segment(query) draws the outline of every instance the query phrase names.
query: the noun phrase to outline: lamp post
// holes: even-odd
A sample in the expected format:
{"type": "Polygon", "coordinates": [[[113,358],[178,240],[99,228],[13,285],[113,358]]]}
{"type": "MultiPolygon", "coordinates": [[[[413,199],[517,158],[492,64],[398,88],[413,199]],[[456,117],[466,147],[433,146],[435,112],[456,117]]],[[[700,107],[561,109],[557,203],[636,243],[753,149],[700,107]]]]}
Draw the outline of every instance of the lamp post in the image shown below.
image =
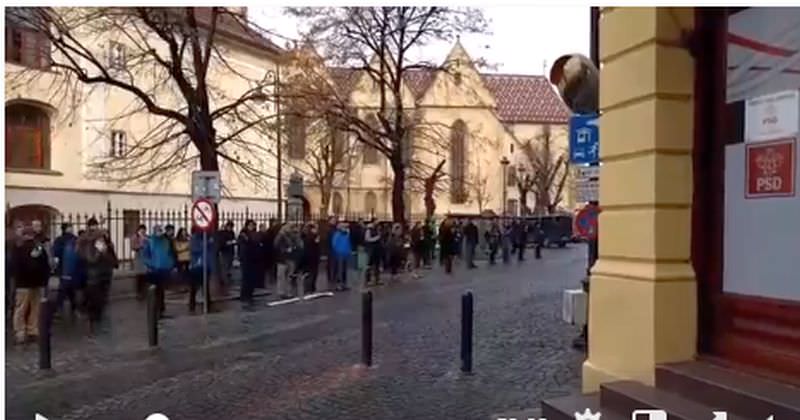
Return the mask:
{"type": "Polygon", "coordinates": [[[273,93],[275,105],[276,123],[277,171],[276,177],[277,179],[277,198],[278,206],[277,211],[278,219],[282,221],[283,219],[283,212],[282,159],[282,128],[280,110],[280,97],[279,93],[280,81],[280,66],[276,65],[275,70],[269,69],[266,73],[266,79],[274,84],[273,93]]]}
{"type": "Polygon", "coordinates": [[[503,174],[502,175],[503,192],[502,196],[503,204],[502,202],[503,215],[505,216],[507,213],[507,169],[510,162],[509,161],[506,156],[503,156],[500,162],[502,169],[503,174]]]}

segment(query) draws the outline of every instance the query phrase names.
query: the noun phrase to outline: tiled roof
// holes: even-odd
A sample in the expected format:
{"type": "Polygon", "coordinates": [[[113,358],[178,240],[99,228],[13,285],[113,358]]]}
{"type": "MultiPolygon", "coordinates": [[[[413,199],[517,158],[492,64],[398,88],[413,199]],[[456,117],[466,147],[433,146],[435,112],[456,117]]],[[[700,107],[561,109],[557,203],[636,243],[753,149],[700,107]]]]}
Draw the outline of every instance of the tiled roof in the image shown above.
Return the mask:
{"type": "Polygon", "coordinates": [[[484,83],[496,98],[497,113],[502,121],[508,122],[567,123],[571,113],[547,78],[543,76],[527,75],[493,74],[483,74],[484,83]]]}
{"type": "MultiPolygon", "coordinates": [[[[234,16],[229,13],[220,13],[217,18],[217,31],[222,35],[253,46],[266,49],[274,54],[281,54],[284,50],[260,33],[254,28],[249,26],[246,16],[234,16]]],[[[210,26],[211,22],[212,11],[210,7],[196,7],[195,12],[196,18],[201,25],[210,26]]],[[[181,8],[176,8],[178,13],[185,13],[181,8]]]]}
{"type": "MultiPolygon", "coordinates": [[[[487,89],[492,93],[496,100],[496,110],[500,120],[509,123],[542,123],[563,124],[567,122],[571,113],[548,80],[545,76],[527,75],[497,74],[482,74],[483,81],[487,89]]],[[[429,70],[410,70],[405,75],[407,85],[418,100],[430,86],[434,79],[435,71],[429,70]]],[[[337,67],[329,68],[333,79],[342,92],[349,92],[354,89],[357,78],[357,72],[352,69],[337,67]]]]}

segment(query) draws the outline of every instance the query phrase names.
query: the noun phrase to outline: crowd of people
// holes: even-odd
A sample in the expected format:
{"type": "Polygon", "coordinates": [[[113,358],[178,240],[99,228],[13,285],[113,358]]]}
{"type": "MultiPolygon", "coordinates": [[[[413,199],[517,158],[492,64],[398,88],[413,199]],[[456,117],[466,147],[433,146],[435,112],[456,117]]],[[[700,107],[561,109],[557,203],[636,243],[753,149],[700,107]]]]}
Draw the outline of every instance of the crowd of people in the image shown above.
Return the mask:
{"type": "MultiPolygon", "coordinates": [[[[166,317],[165,288],[177,283],[189,287],[189,306],[193,311],[199,296],[209,300],[211,293],[201,286],[214,282],[223,294],[235,283],[234,268],[237,261],[240,269],[240,299],[245,308],[252,308],[255,288],[274,289],[281,299],[290,299],[300,294],[315,293],[324,260],[328,290],[345,291],[349,289],[348,275],[351,270],[360,271],[358,254],[363,251],[367,258],[363,272],[365,286],[381,285],[381,275],[387,273],[393,281],[401,272],[410,271],[418,275],[420,269],[431,268],[437,254],[446,273],[452,273],[454,259],[462,259],[468,269],[476,268],[475,260],[482,229],[484,248],[490,264],[496,264],[498,253],[506,264],[515,256],[523,261],[529,227],[522,220],[491,220],[479,229],[477,220],[446,217],[437,227],[432,219],[410,225],[374,221],[340,222],[333,216],[325,224],[270,221],[268,226],[249,219],[237,235],[232,221],[226,222],[216,233],[204,236],[202,232],[157,225],[148,233],[146,226],[140,225],[131,240],[137,299],[143,300],[148,286],[155,286],[158,317],[166,317]]],[[[52,275],[59,279],[56,308],[73,318],[87,316],[91,334],[101,320],[108,300],[112,276],[119,263],[111,238],[95,219],[89,219],[86,230],[75,234],[73,224],[61,224],[61,234],[51,243],[39,220],[27,226],[17,222],[7,244],[7,295],[12,298],[8,306],[13,308],[13,327],[17,342],[22,343],[36,338],[39,303],[52,275]]]]}
{"type": "Polygon", "coordinates": [[[38,324],[41,301],[47,298],[46,294],[50,277],[55,274],[59,279],[59,287],[55,304],[60,308],[68,301],[73,318],[77,313],[85,314],[89,321],[89,330],[92,335],[102,318],[108,299],[113,272],[119,264],[113,243],[105,230],[101,229],[97,220],[93,218],[87,221],[86,229],[75,234],[73,224],[67,223],[61,224],[61,234],[52,242],[45,232],[41,221],[35,220],[27,226],[18,222],[14,224],[13,232],[7,236],[6,253],[6,284],[7,306],[11,311],[12,325],[16,343],[20,344],[36,340],[39,334],[38,324]]]}

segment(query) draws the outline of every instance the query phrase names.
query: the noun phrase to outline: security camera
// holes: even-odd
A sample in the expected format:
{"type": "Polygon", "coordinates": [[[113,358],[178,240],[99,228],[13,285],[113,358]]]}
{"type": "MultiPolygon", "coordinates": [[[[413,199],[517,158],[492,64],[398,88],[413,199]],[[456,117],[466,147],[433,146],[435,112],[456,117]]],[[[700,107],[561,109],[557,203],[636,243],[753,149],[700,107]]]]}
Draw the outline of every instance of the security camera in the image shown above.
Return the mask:
{"type": "Polygon", "coordinates": [[[598,109],[599,87],[599,72],[592,60],[581,54],[568,54],[558,58],[553,65],[550,72],[550,82],[556,85],[563,100],[574,113],[583,114],[596,113],[598,109]]]}

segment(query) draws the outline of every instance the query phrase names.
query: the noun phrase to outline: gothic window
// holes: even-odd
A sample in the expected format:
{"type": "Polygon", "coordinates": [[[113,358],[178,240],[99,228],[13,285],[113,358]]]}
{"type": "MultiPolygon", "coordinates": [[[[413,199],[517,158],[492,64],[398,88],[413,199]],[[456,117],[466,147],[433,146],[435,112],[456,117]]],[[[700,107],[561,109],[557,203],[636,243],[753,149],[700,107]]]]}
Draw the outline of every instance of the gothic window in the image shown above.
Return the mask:
{"type": "MultiPolygon", "coordinates": [[[[363,154],[363,161],[364,165],[374,165],[379,163],[379,152],[376,148],[369,144],[365,144],[363,154]]],[[[367,118],[367,124],[373,128],[373,133],[382,131],[384,131],[380,129],[380,123],[375,115],[376,114],[370,114],[367,118]]],[[[375,143],[380,142],[380,139],[373,135],[375,143]]]]}
{"type": "Polygon", "coordinates": [[[460,119],[455,121],[451,127],[450,162],[451,192],[451,201],[456,204],[462,204],[466,202],[467,196],[467,167],[467,146],[466,141],[467,131],[467,127],[463,120],[460,119]]]}
{"type": "Polygon", "coordinates": [[[287,120],[289,143],[289,159],[304,159],[306,150],[306,137],[307,127],[306,120],[300,115],[290,113],[286,118],[287,120]]]}
{"type": "Polygon", "coordinates": [[[343,211],[343,199],[342,195],[338,192],[334,192],[333,194],[332,201],[332,211],[334,215],[341,215],[343,211]]]}
{"type": "Polygon", "coordinates": [[[6,168],[36,169],[50,169],[50,118],[46,111],[39,107],[27,104],[11,104],[6,107],[6,168]]]}
{"type": "Polygon", "coordinates": [[[377,207],[377,197],[375,193],[371,191],[366,193],[365,198],[364,205],[365,205],[364,209],[365,213],[371,217],[375,214],[377,207]]]}

